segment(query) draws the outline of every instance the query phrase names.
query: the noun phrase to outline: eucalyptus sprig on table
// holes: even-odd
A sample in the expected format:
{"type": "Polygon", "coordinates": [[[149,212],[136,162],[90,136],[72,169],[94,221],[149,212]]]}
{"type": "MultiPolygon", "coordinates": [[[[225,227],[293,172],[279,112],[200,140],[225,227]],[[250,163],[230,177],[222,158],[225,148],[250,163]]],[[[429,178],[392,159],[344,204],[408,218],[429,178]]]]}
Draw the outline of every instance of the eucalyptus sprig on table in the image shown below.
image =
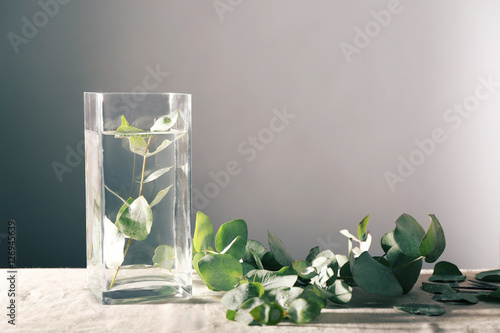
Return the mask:
{"type": "Polygon", "coordinates": [[[407,214],[401,215],[396,221],[396,228],[382,236],[381,245],[384,252],[383,256],[373,257],[367,252],[371,244],[372,237],[367,231],[368,215],[358,225],[356,237],[346,230],[340,232],[348,238],[348,255],[335,254],[330,250],[320,251],[318,246],[312,248],[304,260],[295,260],[278,237],[269,230],[268,234],[269,250],[257,241],[249,240],[247,224],[241,219],[235,220],[222,224],[216,235],[209,217],[198,211],[193,242],[193,266],[200,278],[209,289],[216,291],[227,291],[221,300],[227,310],[226,318],[250,325],[274,325],[287,318],[297,324],[307,323],[320,315],[321,309],[327,306],[327,300],[339,304],[346,304],[351,300],[353,287],[358,287],[369,292],[381,295],[397,296],[409,292],[417,281],[422,265],[422,261],[435,262],[445,249],[445,238],[443,230],[437,218],[431,214],[431,224],[426,232],[414,218],[407,214]]]}

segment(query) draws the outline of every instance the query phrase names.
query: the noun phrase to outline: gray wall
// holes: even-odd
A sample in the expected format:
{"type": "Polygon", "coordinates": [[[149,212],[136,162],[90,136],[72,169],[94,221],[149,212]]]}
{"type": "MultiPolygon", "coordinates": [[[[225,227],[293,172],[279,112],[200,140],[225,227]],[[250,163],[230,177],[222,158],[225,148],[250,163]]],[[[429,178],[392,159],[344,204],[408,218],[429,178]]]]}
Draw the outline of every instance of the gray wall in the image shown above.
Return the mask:
{"type": "MultiPolygon", "coordinates": [[[[338,231],[344,227],[355,231],[356,225],[367,213],[371,214],[370,230],[376,239],[394,226],[394,222],[403,211],[411,214],[427,228],[429,212],[437,215],[447,233],[447,249],[442,258],[464,267],[486,268],[499,266],[500,135],[499,130],[500,78],[499,1],[292,1],[236,0],[202,1],[60,0],[57,8],[52,0],[28,1],[0,1],[0,99],[2,144],[0,220],[14,219],[18,222],[18,265],[32,267],[85,266],[84,166],[81,160],[84,91],[138,91],[149,74],[159,83],[151,91],[187,92],[193,94],[193,186],[195,190],[195,209],[202,209],[217,226],[236,217],[248,221],[251,237],[266,244],[268,228],[280,236],[296,258],[303,258],[315,244],[345,254],[347,243],[338,231]],[[214,186],[212,175],[221,173],[230,161],[237,161],[240,173],[214,186]],[[63,174],[54,172],[54,161],[65,167],[63,174]],[[26,22],[39,24],[30,30],[26,22]]],[[[372,253],[380,253],[379,244],[374,244],[372,253]]],[[[4,230],[0,240],[5,245],[4,230]]]]}

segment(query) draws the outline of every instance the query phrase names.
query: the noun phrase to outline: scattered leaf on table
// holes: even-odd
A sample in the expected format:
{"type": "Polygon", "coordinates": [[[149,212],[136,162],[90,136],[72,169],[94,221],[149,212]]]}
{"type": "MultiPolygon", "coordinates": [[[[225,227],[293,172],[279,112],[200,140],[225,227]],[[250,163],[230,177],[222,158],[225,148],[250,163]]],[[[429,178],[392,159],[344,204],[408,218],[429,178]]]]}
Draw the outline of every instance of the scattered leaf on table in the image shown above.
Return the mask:
{"type": "Polygon", "coordinates": [[[478,303],[478,299],[476,295],[463,293],[448,293],[446,294],[436,294],[433,298],[433,300],[441,301],[446,302],[459,302],[463,303],[474,304],[478,303]]]}
{"type": "Polygon", "coordinates": [[[438,305],[428,304],[422,304],[413,303],[409,304],[405,304],[399,305],[394,306],[394,309],[413,314],[425,315],[430,316],[437,316],[442,315],[446,312],[445,311],[444,307],[438,305]]]}
{"type": "Polygon", "coordinates": [[[466,278],[461,272],[455,264],[445,261],[440,261],[435,265],[434,269],[433,274],[429,279],[430,281],[435,282],[460,282],[465,280],[466,278]]]}
{"type": "Polygon", "coordinates": [[[493,270],[485,271],[481,272],[476,275],[476,279],[483,281],[492,282],[500,282],[500,269],[495,269],[497,270],[493,270]]]}
{"type": "Polygon", "coordinates": [[[430,283],[426,282],[422,282],[422,289],[427,292],[437,294],[447,294],[454,293],[457,292],[453,289],[447,284],[430,283]]]}

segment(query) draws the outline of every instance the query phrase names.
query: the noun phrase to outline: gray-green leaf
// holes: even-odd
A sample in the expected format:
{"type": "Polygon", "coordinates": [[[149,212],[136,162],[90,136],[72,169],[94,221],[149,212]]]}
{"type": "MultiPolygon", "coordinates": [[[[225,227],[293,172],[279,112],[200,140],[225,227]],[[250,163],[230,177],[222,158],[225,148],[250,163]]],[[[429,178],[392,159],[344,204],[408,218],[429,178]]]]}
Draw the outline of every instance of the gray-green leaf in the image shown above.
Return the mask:
{"type": "Polygon", "coordinates": [[[152,173],[145,179],[143,183],[147,183],[155,180],[171,169],[173,168],[171,167],[167,167],[158,170],[152,173]]]}
{"type": "Polygon", "coordinates": [[[173,185],[171,185],[166,188],[162,190],[159,191],[153,201],[151,202],[150,207],[154,207],[156,205],[161,202],[161,201],[169,191],[172,186],[173,185]]]}
{"type": "Polygon", "coordinates": [[[270,231],[268,231],[268,240],[270,248],[277,262],[283,266],[291,266],[294,261],[291,255],[286,248],[281,240],[274,234],[270,231]]]}
{"type": "Polygon", "coordinates": [[[169,114],[164,116],[160,117],[150,129],[152,132],[157,131],[163,132],[167,131],[172,127],[173,127],[176,122],[178,118],[179,113],[177,109],[169,114]]]}
{"type": "Polygon", "coordinates": [[[403,294],[403,289],[389,267],[387,267],[373,259],[368,252],[363,252],[355,261],[352,267],[352,273],[354,280],[359,287],[367,291],[380,295],[395,296],[403,294]]]}
{"type": "Polygon", "coordinates": [[[235,288],[225,293],[221,300],[222,304],[228,309],[237,311],[248,299],[256,297],[261,297],[264,293],[264,288],[260,283],[254,282],[242,284],[235,288]]]}
{"type": "Polygon", "coordinates": [[[321,312],[321,307],[315,302],[309,302],[301,298],[299,298],[292,301],[289,306],[288,312],[288,316],[294,323],[299,324],[303,324],[309,322],[319,316],[321,312]]]}
{"type": "Polygon", "coordinates": [[[250,271],[246,276],[246,280],[253,282],[257,282],[261,283],[266,291],[280,287],[292,287],[295,283],[298,277],[292,267],[287,266],[278,271],[256,270],[250,271]]]}
{"type": "Polygon", "coordinates": [[[139,241],[146,239],[150,232],[153,220],[153,216],[151,208],[144,197],[145,196],[141,196],[133,201],[128,200],[121,208],[117,216],[116,225],[119,230],[126,236],[139,241]]]}
{"type": "Polygon", "coordinates": [[[258,306],[252,309],[250,313],[254,319],[263,324],[268,325],[275,325],[282,321],[285,316],[285,312],[283,308],[278,304],[273,302],[274,303],[265,303],[258,306]]]}
{"type": "Polygon", "coordinates": [[[481,272],[476,275],[476,279],[481,280],[479,281],[496,282],[500,282],[500,269],[495,269],[497,270],[493,270],[485,271],[481,272]]]}
{"type": "Polygon", "coordinates": [[[433,274],[429,279],[430,281],[435,282],[460,282],[465,280],[466,278],[461,272],[455,264],[445,261],[440,261],[435,265],[434,269],[433,274]]]}
{"type": "Polygon", "coordinates": [[[437,316],[445,314],[445,310],[442,306],[430,304],[420,304],[412,303],[410,304],[406,304],[398,305],[394,306],[394,309],[413,314],[417,314],[431,316],[437,316]]]}
{"type": "Polygon", "coordinates": [[[152,259],[153,263],[159,264],[162,268],[167,269],[172,269],[175,263],[175,254],[174,250],[171,246],[165,245],[160,245],[155,249],[153,258],[152,259]]]}
{"type": "Polygon", "coordinates": [[[472,294],[458,293],[448,293],[446,294],[436,294],[433,298],[433,300],[441,301],[446,302],[457,302],[469,304],[474,304],[478,303],[478,297],[472,294]]]}
{"type": "Polygon", "coordinates": [[[205,282],[206,281],[212,288],[212,290],[216,290],[229,291],[243,279],[243,273],[242,266],[237,259],[228,254],[216,254],[214,255],[208,255],[202,258],[198,262],[198,266],[199,272],[205,282]]]}
{"type": "Polygon", "coordinates": [[[246,241],[240,236],[238,236],[231,242],[220,252],[221,254],[226,253],[232,256],[236,259],[242,259],[245,254],[245,247],[246,241]]]}
{"type": "Polygon", "coordinates": [[[432,263],[436,261],[444,251],[446,244],[444,232],[437,218],[432,214],[430,213],[431,223],[427,232],[425,236],[422,240],[419,249],[420,255],[425,257],[426,262],[432,263]]]}
{"type": "Polygon", "coordinates": [[[407,214],[403,214],[396,220],[396,228],[394,231],[394,238],[401,251],[408,256],[412,257],[416,257],[420,256],[419,247],[422,240],[425,235],[425,231],[417,221],[411,216],[407,214]]]}

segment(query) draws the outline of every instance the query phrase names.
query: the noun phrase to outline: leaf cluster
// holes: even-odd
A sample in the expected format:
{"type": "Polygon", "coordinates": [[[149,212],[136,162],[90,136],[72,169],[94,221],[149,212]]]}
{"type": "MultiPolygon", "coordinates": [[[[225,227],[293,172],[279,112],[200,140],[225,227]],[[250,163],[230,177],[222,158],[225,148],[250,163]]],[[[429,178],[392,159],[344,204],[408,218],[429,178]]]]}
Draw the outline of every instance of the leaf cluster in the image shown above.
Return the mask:
{"type": "Polygon", "coordinates": [[[198,211],[193,241],[193,266],[203,282],[209,289],[217,291],[228,291],[221,299],[227,310],[226,318],[248,325],[274,325],[286,318],[297,324],[306,323],[316,318],[329,301],[338,304],[348,303],[352,297],[353,287],[357,286],[367,291],[381,295],[400,295],[411,290],[419,275],[423,259],[431,263],[443,252],[445,245],[444,233],[436,217],[431,214],[431,225],[426,234],[420,225],[411,216],[404,214],[397,220],[395,230],[385,234],[381,241],[385,255],[373,258],[367,251],[371,243],[371,236],[367,231],[368,215],[358,224],[357,237],[344,230],[340,232],[349,238],[348,256],[336,254],[329,250],[321,251],[318,246],[312,248],[303,260],[295,260],[283,243],[273,232],[268,232],[269,251],[262,243],[248,239],[248,229],[245,221],[240,219],[223,223],[216,233],[208,216],[198,211]],[[360,247],[353,247],[353,242],[358,242],[360,247]]]}

